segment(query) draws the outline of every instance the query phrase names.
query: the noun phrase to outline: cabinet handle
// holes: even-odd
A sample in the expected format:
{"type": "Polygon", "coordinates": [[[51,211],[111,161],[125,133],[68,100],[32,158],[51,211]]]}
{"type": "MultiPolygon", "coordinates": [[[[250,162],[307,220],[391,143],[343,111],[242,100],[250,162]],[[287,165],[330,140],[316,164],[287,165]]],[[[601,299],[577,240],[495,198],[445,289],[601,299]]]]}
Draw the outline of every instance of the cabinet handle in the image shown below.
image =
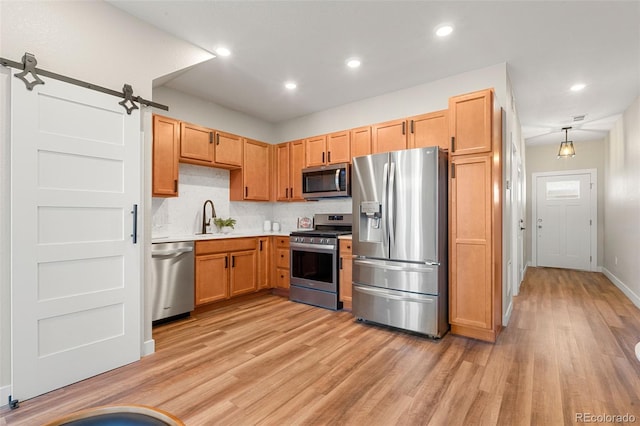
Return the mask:
{"type": "Polygon", "coordinates": [[[219,145],[220,143],[220,135],[218,132],[216,135],[216,145],[219,145]]]}
{"type": "Polygon", "coordinates": [[[245,190],[245,197],[248,197],[248,188],[246,185],[245,190]]]}
{"type": "Polygon", "coordinates": [[[261,239],[259,242],[259,250],[262,251],[263,251],[263,242],[261,239]]]}
{"type": "Polygon", "coordinates": [[[323,151],[322,156],[322,163],[326,162],[325,161],[325,154],[323,151]]]}
{"type": "Polygon", "coordinates": [[[339,269],[342,270],[343,268],[343,259],[341,256],[339,259],[339,269]]]}
{"type": "Polygon", "coordinates": [[[137,240],[138,226],[137,222],[138,218],[138,205],[133,203],[133,207],[131,213],[133,218],[132,229],[132,233],[131,235],[133,244],[137,244],[137,240]]]}
{"type": "Polygon", "coordinates": [[[454,179],[455,177],[455,164],[452,164],[451,167],[451,178],[454,179]]]}
{"type": "Polygon", "coordinates": [[[412,134],[415,133],[414,130],[414,120],[411,120],[410,125],[410,131],[412,134]]]}
{"type": "Polygon", "coordinates": [[[227,269],[228,267],[228,257],[225,257],[225,264],[224,268],[227,269]]]}
{"type": "Polygon", "coordinates": [[[293,189],[291,186],[289,193],[290,191],[290,198],[293,198],[293,193],[294,195],[293,189]]]}
{"type": "Polygon", "coordinates": [[[454,152],[455,150],[455,138],[453,135],[451,138],[451,151],[454,152]]]}
{"type": "Polygon", "coordinates": [[[177,193],[178,191],[178,181],[176,178],[174,181],[174,192],[177,193]]]}
{"type": "Polygon", "coordinates": [[[331,163],[331,155],[330,150],[327,155],[328,155],[327,162],[327,163],[331,163]]]}
{"type": "Polygon", "coordinates": [[[406,122],[403,121],[402,126],[402,135],[405,135],[406,133],[406,122]]]}
{"type": "Polygon", "coordinates": [[[232,260],[231,265],[233,269],[235,266],[235,256],[232,255],[231,258],[232,260]]]}
{"type": "Polygon", "coordinates": [[[213,132],[210,132],[209,135],[210,136],[209,139],[209,143],[212,144],[213,142],[214,137],[213,132]]]}
{"type": "Polygon", "coordinates": [[[289,188],[286,188],[285,193],[285,198],[287,198],[288,200],[289,196],[289,188]]]}

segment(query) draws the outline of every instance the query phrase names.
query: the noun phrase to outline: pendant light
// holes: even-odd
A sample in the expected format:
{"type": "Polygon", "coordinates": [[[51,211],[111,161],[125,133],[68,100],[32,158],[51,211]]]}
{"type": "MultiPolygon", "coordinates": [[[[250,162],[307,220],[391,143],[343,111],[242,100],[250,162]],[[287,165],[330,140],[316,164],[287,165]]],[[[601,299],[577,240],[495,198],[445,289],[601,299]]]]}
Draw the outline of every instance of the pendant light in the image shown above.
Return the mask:
{"type": "Polygon", "coordinates": [[[568,131],[572,127],[565,127],[561,129],[565,131],[565,140],[561,142],[557,157],[558,159],[563,158],[575,157],[575,150],[572,141],[568,141],[568,131]]]}

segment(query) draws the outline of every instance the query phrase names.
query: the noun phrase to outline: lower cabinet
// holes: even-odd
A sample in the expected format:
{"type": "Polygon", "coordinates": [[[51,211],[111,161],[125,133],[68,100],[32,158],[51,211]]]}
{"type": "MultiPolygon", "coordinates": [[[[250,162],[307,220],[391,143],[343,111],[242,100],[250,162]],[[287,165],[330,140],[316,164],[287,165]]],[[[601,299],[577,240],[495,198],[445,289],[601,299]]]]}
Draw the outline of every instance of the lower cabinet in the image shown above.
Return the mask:
{"type": "Polygon", "coordinates": [[[259,246],[258,238],[236,238],[218,240],[196,241],[195,274],[195,305],[198,306],[257,291],[258,261],[259,256],[258,252],[259,246]]]}
{"type": "Polygon", "coordinates": [[[353,261],[352,250],[352,241],[348,239],[339,239],[339,256],[340,254],[339,264],[340,268],[339,273],[339,297],[343,304],[344,308],[348,309],[352,309],[352,265],[353,261]]]}
{"type": "Polygon", "coordinates": [[[274,254],[275,276],[274,283],[276,288],[289,289],[290,285],[290,264],[289,241],[289,237],[274,237],[275,241],[275,247],[274,254]]]}

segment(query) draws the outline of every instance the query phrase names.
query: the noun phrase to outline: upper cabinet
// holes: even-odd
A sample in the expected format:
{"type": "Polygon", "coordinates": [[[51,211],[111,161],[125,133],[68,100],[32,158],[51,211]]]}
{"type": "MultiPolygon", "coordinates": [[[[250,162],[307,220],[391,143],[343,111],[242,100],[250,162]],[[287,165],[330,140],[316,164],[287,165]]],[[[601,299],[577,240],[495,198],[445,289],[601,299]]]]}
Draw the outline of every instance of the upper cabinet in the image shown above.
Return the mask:
{"type": "Polygon", "coordinates": [[[416,148],[438,146],[444,149],[449,149],[449,140],[448,135],[449,131],[448,122],[448,114],[447,110],[444,110],[407,118],[409,138],[408,148],[416,148]]]}
{"type": "Polygon", "coordinates": [[[326,135],[318,136],[311,138],[305,139],[304,143],[305,147],[305,167],[319,166],[333,164],[350,162],[351,158],[350,139],[350,135],[349,131],[342,131],[326,135]]]}
{"type": "Polygon", "coordinates": [[[243,137],[188,123],[182,122],[181,125],[180,154],[179,158],[180,162],[231,169],[238,168],[242,166],[242,145],[243,137]]]}
{"type": "Polygon", "coordinates": [[[407,124],[406,120],[402,119],[377,124],[372,127],[372,141],[373,153],[380,153],[407,149],[407,124]]]}
{"type": "Polygon", "coordinates": [[[242,158],[243,138],[233,134],[217,131],[215,137],[214,161],[217,166],[230,168],[242,166],[242,158]]]}
{"type": "Polygon", "coordinates": [[[290,142],[278,144],[275,149],[275,166],[277,170],[275,177],[275,201],[304,201],[302,194],[302,170],[305,160],[305,145],[303,140],[299,140],[290,142]]]}
{"type": "Polygon", "coordinates": [[[450,156],[491,152],[492,150],[492,114],[494,102],[492,89],[487,89],[478,92],[452,97],[449,101],[449,106],[450,150],[450,156]]]}
{"type": "Polygon", "coordinates": [[[214,130],[189,123],[183,122],[180,125],[180,153],[179,160],[182,162],[210,166],[213,164],[214,140],[214,130]]]}
{"type": "Polygon", "coordinates": [[[326,135],[309,138],[304,140],[305,152],[305,167],[317,166],[326,165],[326,135]]]}
{"type": "Polygon", "coordinates": [[[350,131],[342,131],[327,135],[327,159],[326,164],[330,164],[347,163],[351,162],[350,131]]]}
{"type": "Polygon", "coordinates": [[[178,196],[178,160],[180,140],[180,122],[177,120],[157,115],[153,115],[153,122],[152,185],[152,196],[157,197],[173,197],[178,196]]]}
{"type": "Polygon", "coordinates": [[[369,126],[361,127],[350,130],[351,150],[351,157],[357,157],[366,155],[370,155],[372,152],[371,127],[369,126]]]}
{"type": "Polygon", "coordinates": [[[270,145],[265,143],[249,139],[244,139],[243,144],[243,168],[230,171],[230,201],[237,201],[247,200],[260,201],[269,201],[270,197],[270,191],[271,161],[270,156],[271,152],[270,145]]]}

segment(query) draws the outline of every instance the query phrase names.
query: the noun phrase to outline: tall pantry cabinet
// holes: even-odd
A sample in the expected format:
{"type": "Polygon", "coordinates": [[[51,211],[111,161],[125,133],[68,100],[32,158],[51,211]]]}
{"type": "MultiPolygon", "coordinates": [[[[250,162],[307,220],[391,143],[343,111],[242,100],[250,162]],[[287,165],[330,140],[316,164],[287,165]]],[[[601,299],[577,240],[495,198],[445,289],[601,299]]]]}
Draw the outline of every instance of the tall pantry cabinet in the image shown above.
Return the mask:
{"type": "Polygon", "coordinates": [[[449,99],[450,163],[450,211],[449,224],[450,228],[449,279],[449,314],[452,333],[487,341],[494,343],[501,329],[502,305],[502,115],[492,89],[454,97],[449,99]]]}

